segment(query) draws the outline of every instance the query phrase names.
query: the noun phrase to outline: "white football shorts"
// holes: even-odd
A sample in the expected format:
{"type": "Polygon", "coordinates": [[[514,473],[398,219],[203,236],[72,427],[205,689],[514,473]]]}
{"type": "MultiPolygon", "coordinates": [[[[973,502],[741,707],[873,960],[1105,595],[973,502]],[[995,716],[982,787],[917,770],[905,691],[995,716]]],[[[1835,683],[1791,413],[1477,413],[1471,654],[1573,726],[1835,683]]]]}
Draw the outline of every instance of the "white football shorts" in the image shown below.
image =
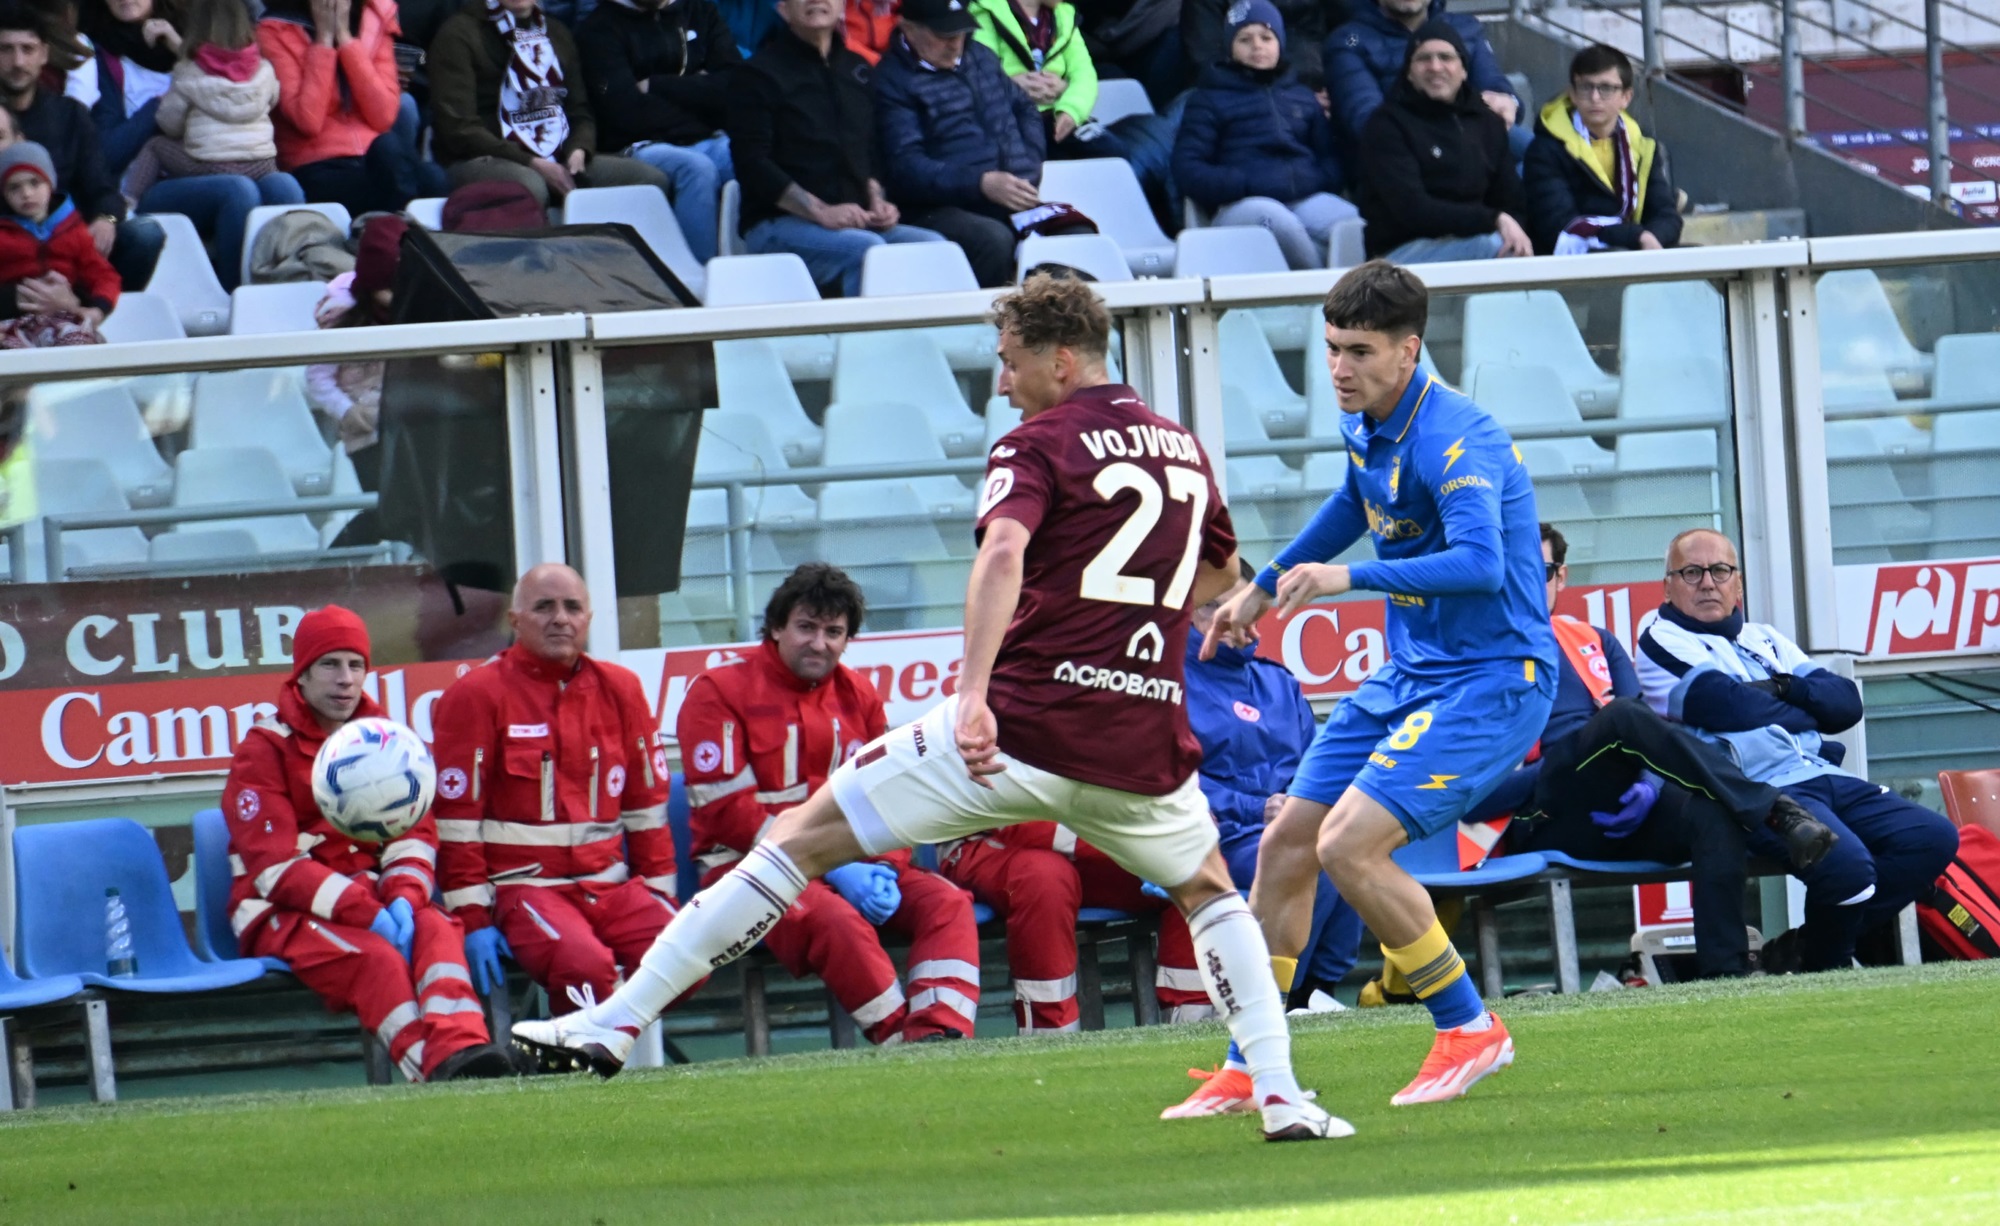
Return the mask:
{"type": "Polygon", "coordinates": [[[829,780],[834,797],[867,854],[877,855],[902,848],[963,838],[997,826],[1044,820],[1057,820],[1140,878],[1166,887],[1190,881],[1218,840],[1218,830],[1194,774],[1166,796],[1148,796],[1075,781],[1001,754],[1006,770],[986,777],[991,789],[974,782],[957,750],[954,732],[958,701],[953,696],[918,720],[889,731],[841,764],[829,780]]]}

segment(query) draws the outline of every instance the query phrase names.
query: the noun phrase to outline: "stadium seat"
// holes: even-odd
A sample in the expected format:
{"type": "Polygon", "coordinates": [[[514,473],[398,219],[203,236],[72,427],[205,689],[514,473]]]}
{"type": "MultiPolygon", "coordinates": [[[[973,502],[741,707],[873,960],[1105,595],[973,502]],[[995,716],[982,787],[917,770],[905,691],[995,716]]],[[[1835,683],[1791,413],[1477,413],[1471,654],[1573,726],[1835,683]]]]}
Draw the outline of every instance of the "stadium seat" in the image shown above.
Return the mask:
{"type": "Polygon", "coordinates": [[[1610,510],[1620,517],[1685,517],[1690,521],[1711,519],[1720,505],[1718,494],[1718,437],[1711,431],[1689,430],[1619,436],[1616,447],[1617,479],[1611,485],[1610,510]]]}
{"type": "Polygon", "coordinates": [[[178,569],[196,565],[233,564],[250,563],[260,552],[256,535],[242,528],[205,528],[195,524],[179,531],[163,533],[149,541],[147,559],[154,567],[164,570],[178,569]]]}
{"type": "Polygon", "coordinates": [[[1934,361],[1911,343],[1876,272],[1865,268],[1830,271],[1815,280],[1822,387],[1835,388],[1851,383],[1869,387],[1886,384],[1892,392],[1920,393],[1929,381],[1934,361]]]}
{"type": "MultiPolygon", "coordinates": [[[[790,252],[761,255],[725,255],[709,262],[707,269],[707,295],[704,306],[719,307],[819,301],[821,297],[802,259],[790,252]]],[[[794,335],[767,338],[767,343],[776,349],[793,379],[822,380],[831,378],[834,358],[834,339],[826,335],[794,335]]]]}
{"type": "Polygon", "coordinates": [[[919,330],[853,332],[839,336],[831,396],[834,403],[909,403],[922,408],[945,456],[957,458],[979,455],[984,451],[985,422],[969,408],[955,376],[934,340],[919,330]]]}
{"type": "Polygon", "coordinates": [[[1021,410],[1013,406],[1007,396],[995,395],[988,400],[985,413],[986,429],[986,446],[988,450],[1024,419],[1021,410]]]}
{"type": "MultiPolygon", "coordinates": [[[[817,463],[823,450],[823,430],[806,415],[778,346],[778,340],[799,338],[754,338],[714,342],[718,398],[721,409],[749,412],[761,418],[779,447],[787,464],[797,467],[817,463]]],[[[828,361],[823,377],[830,377],[832,363],[828,361]]],[[[832,350],[830,337],[813,338],[828,342],[829,357],[832,350]]]]}
{"type": "MultiPolygon", "coordinates": [[[[262,977],[266,968],[260,960],[241,958],[202,963],[190,949],[158,846],[146,828],[129,819],[113,818],[23,826],[14,832],[18,921],[15,946],[23,971],[32,978],[75,974],[88,986],[146,993],[203,992],[250,982],[262,977]],[[107,889],[117,889],[129,919],[138,969],[134,976],[114,978],[106,973],[105,899],[107,889]]],[[[227,750],[226,734],[216,739],[227,750]]]]}
{"type": "Polygon", "coordinates": [[[1354,267],[1366,261],[1365,231],[1367,223],[1358,217],[1337,221],[1329,234],[1326,258],[1328,269],[1345,269],[1354,267]]]}
{"type": "Polygon", "coordinates": [[[1225,465],[1228,497],[1232,500],[1239,498],[1263,499],[1289,497],[1298,494],[1302,488],[1302,473],[1287,466],[1277,456],[1250,456],[1228,460],[1225,465]]]}
{"type": "Polygon", "coordinates": [[[1185,229],[1176,237],[1173,275],[1177,277],[1207,277],[1240,274],[1286,272],[1289,266],[1274,236],[1265,227],[1252,225],[1185,229]]]}
{"type": "Polygon", "coordinates": [[[1235,384],[1224,383],[1222,399],[1226,447],[1258,446],[1270,441],[1262,419],[1253,408],[1247,394],[1235,384]]]}
{"type": "Polygon", "coordinates": [[[1731,393],[1723,355],[1705,356],[1690,354],[1673,355],[1642,350],[1637,355],[1628,351],[1623,366],[1620,413],[1623,419],[1700,418],[1721,422],[1730,417],[1731,393]]]}
{"type": "MultiPolygon", "coordinates": [[[[111,470],[131,508],[149,508],[167,505],[173,493],[174,475],[154,443],[128,390],[116,384],[101,384],[85,392],[59,400],[37,396],[31,398],[31,435],[37,460],[86,459],[102,461],[111,470]]],[[[47,392],[53,385],[41,385],[36,392],[47,392]]]]}
{"type": "MultiPolygon", "coordinates": [[[[945,464],[946,457],[924,411],[901,402],[837,401],[827,409],[826,468],[875,467],[887,464],[945,464]]],[[[908,486],[920,499],[927,515],[971,515],[974,493],[950,474],[910,478],[828,482],[820,497],[823,515],[829,494],[842,510],[840,518],[854,518],[866,510],[865,490],[878,486],[908,486]]],[[[974,454],[984,450],[983,422],[974,454]]]]}
{"type": "MultiPolygon", "coordinates": [[[[823,527],[820,558],[846,570],[869,594],[869,626],[883,630],[916,628],[931,624],[958,624],[951,618],[962,618],[965,564],[953,560],[935,517],[936,506],[916,490],[912,481],[875,480],[827,483],[820,497],[820,516],[823,527]]],[[[970,505],[953,531],[969,547],[970,505]]],[[[835,405],[829,410],[830,418],[843,407],[835,405]]],[[[914,416],[906,406],[892,406],[914,416]]]]}
{"type": "Polygon", "coordinates": [[[1547,870],[1547,859],[1539,852],[1491,857],[1478,869],[1461,870],[1459,866],[1458,830],[1456,823],[1435,835],[1396,850],[1391,858],[1427,888],[1463,892],[1490,886],[1527,881],[1547,870]]]}
{"type": "MultiPolygon", "coordinates": [[[[979,291],[977,279],[961,248],[955,243],[938,244],[882,244],[871,248],[864,257],[861,284],[862,297],[979,291]]],[[[993,365],[997,337],[994,327],[983,323],[942,325],[921,330],[937,343],[954,371],[979,371],[993,365]]]]}
{"type": "Polygon", "coordinates": [[[218,447],[261,447],[278,458],[299,497],[316,497],[331,493],[332,454],[303,395],[298,368],[264,367],[199,375],[195,382],[191,445],[195,449],[218,447]]]}
{"type": "Polygon", "coordinates": [[[1933,418],[1933,441],[1927,476],[1929,491],[1935,496],[1932,537],[1938,543],[1930,556],[1988,556],[2000,553],[2000,495],[1992,477],[2000,460],[2000,368],[2000,334],[1943,336],[1936,345],[1935,400],[1949,405],[1978,404],[1997,406],[1969,411],[1938,412],[1933,418]]]}
{"type": "MultiPolygon", "coordinates": [[[[131,509],[111,470],[101,460],[37,457],[34,468],[38,508],[41,516],[119,512],[131,509]]],[[[144,563],[148,557],[148,542],[142,530],[135,526],[66,530],[62,538],[65,568],[144,563]]],[[[27,572],[31,580],[65,580],[69,575],[45,576],[44,523],[40,517],[27,522],[25,535],[27,572]]]]}
{"type": "Polygon", "coordinates": [[[1098,95],[1090,118],[1107,127],[1121,119],[1133,115],[1153,115],[1155,111],[1143,85],[1138,80],[1127,78],[1099,78],[1098,95]]]}
{"type": "Polygon", "coordinates": [[[1537,475],[1610,471],[1615,465],[1614,455],[1583,435],[1585,425],[1558,372],[1549,366],[1487,364],[1469,368],[1468,391],[1475,402],[1490,413],[1496,422],[1508,429],[1575,427],[1577,437],[1526,439],[1520,445],[1531,472],[1537,475]]]}
{"type": "Polygon", "coordinates": [[[163,229],[165,241],[146,291],[166,297],[172,302],[187,336],[219,335],[228,330],[232,305],[228,292],[221,285],[199,233],[189,218],[179,214],[150,214],[150,218],[163,229]]]}
{"type": "Polygon", "coordinates": [[[1030,234],[1016,248],[1017,282],[1025,279],[1029,272],[1045,264],[1058,265],[1073,269],[1098,282],[1122,282],[1134,279],[1123,253],[1114,241],[1102,234],[1070,234],[1051,237],[1030,234]]]}
{"type": "Polygon", "coordinates": [[[405,206],[404,215],[411,224],[435,232],[443,230],[443,209],[447,198],[441,197],[414,198],[405,206]]]}
{"type": "Polygon", "coordinates": [[[0,955],[0,1013],[63,1002],[72,999],[85,990],[84,982],[77,975],[59,975],[50,977],[25,979],[15,974],[4,955],[0,955]]]}
{"type": "Polygon", "coordinates": [[[1174,243],[1161,231],[1129,162],[1121,157],[1044,162],[1040,192],[1043,199],[1071,204],[1095,222],[1101,236],[1109,237],[1117,244],[1134,277],[1170,275],[1175,255],[1174,243]]]}
{"type": "Polygon", "coordinates": [[[1957,826],[1980,825],[2000,836],[2000,769],[1939,771],[1938,780],[1947,815],[1957,826]]]}
{"type": "MultiPolygon", "coordinates": [[[[195,918],[193,930],[195,952],[204,962],[223,963],[239,960],[239,943],[230,921],[229,899],[232,881],[227,821],[219,809],[198,810],[192,817],[195,918]]],[[[260,958],[267,971],[287,972],[290,966],[280,958],[260,958]]]]}
{"type": "MultiPolygon", "coordinates": [[[[715,410],[704,414],[695,467],[697,479],[737,477],[762,478],[786,472],[787,465],[761,416],[742,410],[715,410]]],[[[816,503],[796,484],[745,485],[743,493],[745,512],[758,528],[810,529],[817,523],[816,503]]],[[[727,528],[727,491],[701,488],[692,493],[688,515],[689,527],[727,528]]]]}
{"type": "Polygon", "coordinates": [[[126,343],[143,341],[184,339],[187,334],[173,302],[163,295],[150,292],[129,292],[121,295],[114,310],[103,322],[99,332],[108,343],[126,343]]]}
{"type": "Polygon", "coordinates": [[[1296,437],[1305,434],[1308,418],[1307,398],[1293,391],[1279,366],[1260,321],[1248,312],[1234,310],[1223,313],[1217,325],[1221,381],[1225,388],[1235,387],[1258,414],[1266,434],[1271,437],[1296,437]]]}
{"type": "Polygon", "coordinates": [[[1345,448],[1336,448],[1314,453],[1307,458],[1303,472],[1303,489],[1310,493],[1321,494],[1328,493],[1343,486],[1346,480],[1349,462],[1345,448]]]}
{"type": "MultiPolygon", "coordinates": [[[[177,456],[174,507],[198,508],[239,503],[285,503],[296,497],[291,481],[276,456],[259,447],[217,447],[189,450],[177,456]]],[[[282,513],[231,519],[198,521],[168,529],[172,533],[201,533],[223,528],[243,528],[255,538],[260,554],[291,554],[317,552],[320,548],[319,533],[303,513],[282,513]]]]}
{"type": "Polygon", "coordinates": [[[732,257],[744,254],[744,246],[740,231],[740,217],[741,185],[733,176],[727,183],[722,184],[718,194],[718,257],[732,257]]]}
{"type": "Polygon", "coordinates": [[[266,285],[242,285],[232,293],[231,335],[257,335],[317,331],[314,311],[326,293],[326,283],[309,281],[266,285]]]}
{"type": "Polygon", "coordinates": [[[1590,355],[1564,297],[1553,289],[1473,294],[1465,299],[1461,366],[1467,386],[1473,381],[1470,372],[1483,365],[1546,366],[1554,370],[1582,416],[1607,417],[1618,411],[1619,379],[1604,372],[1590,355]]]}
{"type": "Polygon", "coordinates": [[[665,194],[653,186],[641,185],[577,189],[569,193],[563,204],[564,224],[623,223],[633,227],[659,260],[677,276],[698,301],[705,301],[707,276],[702,262],[690,249],[665,194]]]}
{"type": "MultiPolygon", "coordinates": [[[[333,496],[349,497],[364,494],[356,469],[349,455],[338,442],[332,446],[332,475],[328,493],[333,496]]],[[[322,548],[330,548],[341,532],[360,512],[356,511],[337,511],[327,513],[318,521],[322,548]]]]}
{"type": "Polygon", "coordinates": [[[700,887],[701,868],[695,860],[691,827],[691,812],[683,773],[675,772],[670,775],[670,788],[668,802],[668,820],[674,846],[678,897],[682,904],[693,898],[700,887]]]}
{"type": "Polygon", "coordinates": [[[1707,281],[1677,281],[1628,284],[1621,292],[1620,369],[1629,370],[1636,356],[1662,362],[1693,358],[1724,362],[1729,351],[1723,294],[1707,281]]]}
{"type": "Polygon", "coordinates": [[[257,235],[269,221],[288,212],[297,211],[312,211],[324,215],[339,227],[344,238],[352,228],[352,218],[345,206],[335,203],[302,203],[298,204],[264,205],[253,208],[246,217],[242,249],[239,287],[251,284],[251,264],[257,235]]]}

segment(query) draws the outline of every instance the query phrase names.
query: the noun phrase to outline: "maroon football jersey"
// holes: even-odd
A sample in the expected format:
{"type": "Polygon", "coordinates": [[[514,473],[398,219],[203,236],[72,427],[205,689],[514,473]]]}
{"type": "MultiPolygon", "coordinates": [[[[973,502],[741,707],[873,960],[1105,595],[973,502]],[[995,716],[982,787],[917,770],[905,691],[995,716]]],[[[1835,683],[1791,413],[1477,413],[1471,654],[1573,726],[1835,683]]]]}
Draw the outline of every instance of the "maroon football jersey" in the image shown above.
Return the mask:
{"type": "Polygon", "coordinates": [[[980,503],[979,533],[996,518],[1015,519],[1030,531],[1020,601],[1000,647],[989,693],[1002,751],[1026,763],[1078,781],[1146,795],[1164,795],[1196,771],[1202,756],[1185,712],[1184,658],[1198,564],[1221,566],[1234,554],[1236,538],[1206,457],[1192,433],[1153,413],[1128,385],[1091,387],[1016,427],[992,448],[980,503]]]}

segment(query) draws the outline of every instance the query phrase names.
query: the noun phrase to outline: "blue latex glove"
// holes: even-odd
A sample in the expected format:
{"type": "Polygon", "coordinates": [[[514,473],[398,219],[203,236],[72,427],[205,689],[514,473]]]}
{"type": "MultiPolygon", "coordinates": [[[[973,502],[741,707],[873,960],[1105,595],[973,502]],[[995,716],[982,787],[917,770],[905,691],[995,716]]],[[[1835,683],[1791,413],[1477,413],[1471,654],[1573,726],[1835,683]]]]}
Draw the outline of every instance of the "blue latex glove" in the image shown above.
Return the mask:
{"type": "Polygon", "coordinates": [[[875,863],[857,862],[830,871],[822,878],[872,924],[881,924],[893,915],[900,904],[900,890],[896,883],[896,871],[889,866],[875,863]]]}
{"type": "Polygon", "coordinates": [[[483,995],[490,993],[494,986],[505,983],[504,970],[500,962],[501,956],[512,957],[512,951],[502,934],[495,928],[490,926],[467,933],[465,940],[466,961],[477,991],[483,995]]]}
{"type": "Polygon", "coordinates": [[[394,946],[406,962],[410,959],[414,930],[414,916],[409,902],[404,899],[398,899],[383,907],[370,925],[370,930],[394,946]]]}
{"type": "Polygon", "coordinates": [[[1631,785],[1620,797],[1621,808],[1616,812],[1592,811],[1592,822],[1601,829],[1607,838],[1619,839],[1630,836],[1644,820],[1659,797],[1660,787],[1656,782],[1642,777],[1631,785]]]}
{"type": "Polygon", "coordinates": [[[1157,898],[1164,901],[1170,900],[1166,891],[1161,887],[1149,881],[1143,881],[1141,887],[1141,891],[1143,895],[1157,898]]]}

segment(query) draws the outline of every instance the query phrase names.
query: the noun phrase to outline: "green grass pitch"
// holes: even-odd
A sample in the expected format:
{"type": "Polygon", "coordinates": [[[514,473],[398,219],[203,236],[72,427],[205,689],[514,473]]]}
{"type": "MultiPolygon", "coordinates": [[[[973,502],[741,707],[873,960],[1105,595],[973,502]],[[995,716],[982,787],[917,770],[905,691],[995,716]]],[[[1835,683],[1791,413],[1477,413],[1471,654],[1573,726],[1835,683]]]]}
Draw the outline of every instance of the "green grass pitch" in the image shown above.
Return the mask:
{"type": "Polygon", "coordinates": [[[1505,1008],[1520,1053],[1516,1065],[1454,1104],[1398,1109],[1387,1104],[1428,1047],[1428,1017],[1406,1008],[1295,1023],[1300,1078],[1360,1130],[1351,1141],[1267,1146],[1248,1117],[1160,1123],[1154,1114],[1189,1088],[1182,1070],[1217,1058],[1223,1031],[1215,1025],[727,1062],[628,1074],[608,1084],[576,1076],[513,1084],[204,1098],[23,1113],[0,1121],[0,1223],[482,1223],[810,1222],[815,1224],[1003,1221],[1861,1223],[2000,1222],[2000,968],[1988,963],[1518,1001],[1505,1008]]]}

